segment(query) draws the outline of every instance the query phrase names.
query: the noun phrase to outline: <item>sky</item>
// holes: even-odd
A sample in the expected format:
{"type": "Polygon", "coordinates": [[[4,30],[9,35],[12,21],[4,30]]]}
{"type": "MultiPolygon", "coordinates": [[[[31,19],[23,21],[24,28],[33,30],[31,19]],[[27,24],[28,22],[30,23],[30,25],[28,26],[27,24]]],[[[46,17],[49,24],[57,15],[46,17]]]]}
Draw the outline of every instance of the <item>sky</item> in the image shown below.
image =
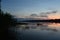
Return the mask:
{"type": "MultiPolygon", "coordinates": [[[[21,17],[21,16],[29,16],[33,14],[35,14],[40,16],[42,13],[45,14],[46,12],[50,13],[51,11],[58,11],[59,12],[60,11],[60,0],[3,0],[1,1],[1,8],[4,12],[8,12],[11,13],[12,15],[16,15],[17,17],[21,17]]],[[[52,13],[48,15],[49,18],[51,18],[54,14],[52,13]],[[52,15],[50,16],[50,15],[52,15]]],[[[54,16],[53,18],[55,17],[56,19],[57,15],[54,16]],[[56,16],[56,17],[55,16],[56,16]]],[[[55,14],[59,14],[59,13],[55,13],[55,14]]],[[[60,16],[59,17],[60,17],[60,16]]]]}

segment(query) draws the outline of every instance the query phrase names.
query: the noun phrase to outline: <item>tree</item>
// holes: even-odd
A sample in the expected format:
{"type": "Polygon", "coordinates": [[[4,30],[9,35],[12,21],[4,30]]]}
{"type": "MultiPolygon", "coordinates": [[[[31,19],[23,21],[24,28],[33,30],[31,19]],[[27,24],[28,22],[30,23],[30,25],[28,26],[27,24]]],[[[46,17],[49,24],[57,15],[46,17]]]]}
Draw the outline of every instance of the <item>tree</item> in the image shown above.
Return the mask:
{"type": "MultiPolygon", "coordinates": [[[[0,36],[3,40],[5,38],[7,39],[8,36],[7,36],[7,33],[8,33],[8,28],[13,27],[14,25],[16,25],[16,21],[15,18],[10,13],[7,13],[8,12],[5,13],[0,9],[0,36]],[[6,36],[7,36],[7,37],[6,36]]],[[[8,35],[10,35],[8,34],[8,35]]],[[[12,37],[12,36],[11,36],[12,37]]]]}
{"type": "Polygon", "coordinates": [[[16,19],[14,19],[14,18],[11,14],[7,12],[5,14],[0,8],[0,22],[1,26],[9,26],[7,27],[11,26],[10,27],[14,25],[16,25],[16,19]]]}

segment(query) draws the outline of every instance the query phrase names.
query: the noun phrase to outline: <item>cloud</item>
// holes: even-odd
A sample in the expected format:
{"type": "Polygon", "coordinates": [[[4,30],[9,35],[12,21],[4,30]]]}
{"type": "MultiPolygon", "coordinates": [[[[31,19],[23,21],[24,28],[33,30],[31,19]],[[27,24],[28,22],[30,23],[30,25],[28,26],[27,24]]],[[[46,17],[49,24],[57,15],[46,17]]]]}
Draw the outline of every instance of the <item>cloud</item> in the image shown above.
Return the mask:
{"type": "Polygon", "coordinates": [[[42,12],[39,14],[34,13],[29,16],[36,17],[46,17],[47,19],[48,15],[52,14],[56,14],[57,12],[57,10],[52,10],[54,11],[42,12]]]}
{"type": "Polygon", "coordinates": [[[39,14],[43,15],[54,14],[58,13],[57,12],[57,10],[53,10],[55,11],[43,12],[39,14]]]}
{"type": "Polygon", "coordinates": [[[57,11],[52,11],[52,13],[57,13],[57,11]]]}
{"type": "Polygon", "coordinates": [[[32,14],[29,16],[39,16],[36,14],[32,14]]]}

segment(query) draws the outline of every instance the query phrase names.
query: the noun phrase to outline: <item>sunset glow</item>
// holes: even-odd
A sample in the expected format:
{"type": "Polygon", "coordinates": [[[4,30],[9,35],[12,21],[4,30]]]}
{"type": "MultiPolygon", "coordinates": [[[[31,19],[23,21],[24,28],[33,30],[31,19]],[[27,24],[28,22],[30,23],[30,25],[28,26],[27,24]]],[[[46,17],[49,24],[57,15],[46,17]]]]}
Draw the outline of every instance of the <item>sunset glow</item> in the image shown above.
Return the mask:
{"type": "Polygon", "coordinates": [[[60,15],[58,14],[52,14],[47,16],[49,17],[47,18],[52,19],[60,19],[60,15]]]}

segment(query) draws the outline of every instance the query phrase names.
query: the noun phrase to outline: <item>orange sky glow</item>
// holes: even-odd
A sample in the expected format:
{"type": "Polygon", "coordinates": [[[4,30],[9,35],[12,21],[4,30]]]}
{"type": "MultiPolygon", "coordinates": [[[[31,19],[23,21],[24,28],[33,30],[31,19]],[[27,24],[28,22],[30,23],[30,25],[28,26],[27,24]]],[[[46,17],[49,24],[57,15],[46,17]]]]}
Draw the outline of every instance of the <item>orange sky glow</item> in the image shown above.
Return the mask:
{"type": "Polygon", "coordinates": [[[48,18],[51,19],[60,19],[60,14],[52,14],[48,15],[48,18]]]}

